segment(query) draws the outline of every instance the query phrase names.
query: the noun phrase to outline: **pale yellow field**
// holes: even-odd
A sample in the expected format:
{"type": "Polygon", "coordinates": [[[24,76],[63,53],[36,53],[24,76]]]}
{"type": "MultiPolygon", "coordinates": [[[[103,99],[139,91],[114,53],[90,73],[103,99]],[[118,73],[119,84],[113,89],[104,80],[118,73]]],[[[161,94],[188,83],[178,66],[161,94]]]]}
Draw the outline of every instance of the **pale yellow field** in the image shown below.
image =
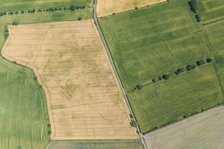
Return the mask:
{"type": "Polygon", "coordinates": [[[31,67],[35,72],[47,95],[48,107],[52,130],[51,140],[53,140],[106,139],[138,139],[135,129],[130,126],[129,113],[126,104],[119,86],[97,31],[92,20],[85,21],[50,23],[13,26],[9,26],[9,37],[2,51],[3,56],[12,61],[31,67]]]}
{"type": "Polygon", "coordinates": [[[219,107],[207,111],[189,118],[166,127],[152,132],[146,135],[145,136],[145,140],[149,149],[223,149],[224,147],[224,137],[223,139],[224,133],[224,107],[219,107]]]}
{"type": "Polygon", "coordinates": [[[97,14],[100,18],[102,16],[111,15],[112,13],[116,13],[128,10],[133,9],[136,7],[143,7],[145,6],[154,4],[167,1],[168,0],[98,0],[97,7],[97,14]]]}

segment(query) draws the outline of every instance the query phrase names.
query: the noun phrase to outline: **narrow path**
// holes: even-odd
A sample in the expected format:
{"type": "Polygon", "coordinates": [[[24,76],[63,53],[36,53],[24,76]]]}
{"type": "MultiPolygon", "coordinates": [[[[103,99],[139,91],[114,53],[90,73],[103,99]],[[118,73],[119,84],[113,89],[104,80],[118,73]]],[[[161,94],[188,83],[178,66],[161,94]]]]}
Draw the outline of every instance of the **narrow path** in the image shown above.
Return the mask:
{"type": "Polygon", "coordinates": [[[128,107],[129,111],[133,117],[133,119],[136,123],[136,128],[139,135],[144,148],[144,149],[148,149],[145,142],[144,136],[141,131],[138,124],[134,113],[131,107],[130,103],[128,99],[125,91],[123,87],[122,81],[121,81],[117,71],[114,63],[113,62],[109,49],[109,46],[108,46],[105,38],[102,31],[98,21],[96,7],[97,9],[97,0],[94,0],[93,3],[93,16],[94,22],[99,33],[101,39],[105,48],[111,64],[115,73],[117,79],[121,88],[126,102],[128,107]]]}

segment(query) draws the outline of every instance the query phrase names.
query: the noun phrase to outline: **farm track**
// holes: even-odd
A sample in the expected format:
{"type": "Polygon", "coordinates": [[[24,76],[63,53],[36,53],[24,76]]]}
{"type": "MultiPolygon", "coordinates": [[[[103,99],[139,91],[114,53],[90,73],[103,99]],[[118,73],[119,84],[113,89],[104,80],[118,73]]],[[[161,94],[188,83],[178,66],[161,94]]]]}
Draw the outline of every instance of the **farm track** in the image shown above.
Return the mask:
{"type": "Polygon", "coordinates": [[[99,33],[100,37],[102,41],[108,56],[111,64],[115,73],[117,79],[121,88],[126,102],[129,110],[133,117],[133,119],[136,123],[136,128],[139,135],[142,143],[144,147],[144,149],[148,149],[146,145],[144,137],[140,129],[139,125],[137,121],[134,113],[131,106],[126,94],[126,93],[123,86],[122,82],[116,69],[116,67],[112,59],[112,57],[109,50],[109,47],[103,34],[103,31],[102,31],[100,26],[99,23],[97,16],[97,1],[99,0],[94,0],[93,9],[93,16],[94,22],[99,33]]]}

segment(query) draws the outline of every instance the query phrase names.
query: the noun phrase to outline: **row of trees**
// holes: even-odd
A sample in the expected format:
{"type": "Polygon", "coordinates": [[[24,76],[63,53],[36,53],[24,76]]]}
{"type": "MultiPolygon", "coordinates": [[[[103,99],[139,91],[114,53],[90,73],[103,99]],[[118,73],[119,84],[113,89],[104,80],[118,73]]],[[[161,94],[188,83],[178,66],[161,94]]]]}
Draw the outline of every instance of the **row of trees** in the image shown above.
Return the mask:
{"type": "MultiPolygon", "coordinates": [[[[179,68],[173,73],[176,75],[178,75],[186,71],[190,71],[194,69],[207,63],[211,63],[213,61],[212,58],[208,58],[205,60],[199,60],[195,62],[197,63],[188,65],[184,68],[182,67],[183,68],[179,68]]],[[[155,78],[153,79],[152,80],[153,83],[157,83],[155,82],[163,80],[167,80],[172,76],[168,74],[162,74],[164,75],[160,76],[156,79],[155,78]]]]}
{"type": "Polygon", "coordinates": [[[190,0],[188,3],[189,6],[192,11],[193,11],[198,22],[202,21],[201,20],[200,16],[198,12],[198,0],[190,0]]]}
{"type": "Polygon", "coordinates": [[[0,16],[8,15],[19,14],[29,13],[44,12],[49,12],[60,11],[64,11],[68,10],[73,11],[80,9],[84,9],[87,7],[83,6],[80,6],[70,5],[70,7],[66,8],[68,7],[57,7],[53,8],[39,9],[31,9],[26,11],[22,10],[23,11],[8,12],[0,12],[0,16]]]}

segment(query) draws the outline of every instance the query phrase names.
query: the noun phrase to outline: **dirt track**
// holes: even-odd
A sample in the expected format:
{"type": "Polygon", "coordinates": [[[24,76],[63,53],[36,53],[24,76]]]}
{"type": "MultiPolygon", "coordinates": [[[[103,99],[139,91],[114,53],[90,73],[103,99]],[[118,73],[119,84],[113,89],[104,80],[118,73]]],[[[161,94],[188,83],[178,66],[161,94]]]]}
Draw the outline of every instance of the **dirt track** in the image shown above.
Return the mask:
{"type": "Polygon", "coordinates": [[[97,13],[99,17],[104,16],[111,15],[112,13],[116,13],[133,9],[136,7],[143,7],[149,5],[150,5],[158,3],[167,1],[165,0],[98,0],[97,9],[97,13]]]}
{"type": "Polygon", "coordinates": [[[51,140],[76,140],[83,139],[87,140],[92,139],[137,139],[138,137],[134,128],[130,127],[129,113],[117,81],[113,72],[107,56],[94,25],[92,20],[86,20],[86,21],[51,23],[13,26],[8,27],[10,35],[2,51],[3,56],[10,60],[14,61],[32,68],[35,72],[40,82],[47,93],[48,107],[52,129],[51,140]]]}

